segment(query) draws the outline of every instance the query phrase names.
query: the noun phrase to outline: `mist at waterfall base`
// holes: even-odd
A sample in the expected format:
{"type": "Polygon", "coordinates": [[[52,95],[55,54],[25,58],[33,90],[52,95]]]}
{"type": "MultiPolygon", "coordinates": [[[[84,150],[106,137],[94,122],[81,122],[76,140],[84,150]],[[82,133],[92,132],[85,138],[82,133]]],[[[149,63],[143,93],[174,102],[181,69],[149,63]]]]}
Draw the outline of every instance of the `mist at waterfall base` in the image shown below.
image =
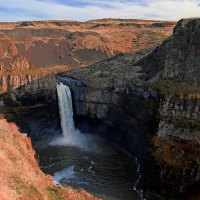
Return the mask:
{"type": "Polygon", "coordinates": [[[65,146],[67,145],[72,146],[76,146],[85,150],[99,152],[100,150],[98,147],[97,143],[99,139],[100,138],[91,135],[83,134],[77,129],[75,128],[73,116],[73,110],[71,92],[68,86],[65,85],[61,83],[60,83],[58,84],[57,85],[57,90],[59,107],[60,115],[60,119],[62,131],[62,137],[57,138],[53,140],[50,144],[50,145],[59,146],[57,145],[65,146]]]}
{"type": "Polygon", "coordinates": [[[137,200],[142,199],[136,188],[138,183],[138,167],[131,156],[125,152],[117,145],[105,139],[89,134],[81,134],[79,130],[75,129],[73,117],[73,109],[70,89],[61,83],[57,85],[58,99],[62,132],[62,137],[56,138],[49,143],[49,140],[36,143],[34,146],[40,159],[40,167],[45,173],[53,176],[56,184],[61,184],[66,187],[70,186],[79,189],[84,189],[90,193],[102,199],[109,200],[137,200]]]}

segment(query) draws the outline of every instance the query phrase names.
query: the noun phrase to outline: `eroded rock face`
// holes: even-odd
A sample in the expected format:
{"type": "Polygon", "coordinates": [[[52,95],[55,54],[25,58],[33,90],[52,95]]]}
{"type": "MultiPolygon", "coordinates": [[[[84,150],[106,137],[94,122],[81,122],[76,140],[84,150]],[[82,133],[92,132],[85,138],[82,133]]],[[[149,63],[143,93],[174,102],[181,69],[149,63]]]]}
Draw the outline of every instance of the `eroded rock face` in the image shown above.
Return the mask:
{"type": "Polygon", "coordinates": [[[4,33],[0,33],[1,41],[1,46],[0,55],[1,59],[6,58],[11,58],[16,56],[17,54],[18,56],[18,50],[14,42],[12,42],[12,40],[7,36],[8,35],[4,33]]]}
{"type": "Polygon", "coordinates": [[[187,99],[189,98],[179,98],[172,96],[168,96],[160,103],[160,107],[159,112],[161,116],[161,120],[158,131],[158,136],[160,137],[177,140],[188,143],[193,144],[200,145],[200,119],[199,115],[200,107],[200,100],[197,98],[187,99]]]}
{"type": "Polygon", "coordinates": [[[155,131],[155,127],[156,121],[154,122],[158,99],[157,92],[150,88],[145,87],[142,85],[143,81],[139,80],[141,69],[133,66],[134,61],[143,55],[142,53],[135,54],[123,55],[97,63],[87,68],[74,70],[62,74],[58,76],[58,80],[69,86],[71,88],[74,106],[74,112],[76,117],[81,118],[85,118],[89,120],[98,120],[100,124],[97,129],[96,132],[104,137],[108,138],[124,147],[134,155],[139,157],[142,161],[145,153],[144,150],[147,143],[148,134],[153,134],[155,131]],[[123,68],[121,67],[121,63],[123,64],[123,68]]]}
{"type": "Polygon", "coordinates": [[[198,63],[199,55],[199,19],[180,20],[174,30],[173,36],[169,38],[147,55],[141,58],[142,54],[125,54],[96,64],[84,69],[73,70],[62,76],[70,78],[67,82],[61,77],[63,82],[71,88],[73,92],[74,105],[77,115],[87,116],[107,121],[116,127],[121,131],[121,138],[116,134],[118,141],[125,137],[127,146],[134,146],[141,154],[141,150],[134,140],[142,142],[146,139],[146,145],[151,142],[151,155],[144,167],[145,171],[145,181],[147,184],[147,190],[152,187],[153,190],[158,190],[166,195],[171,194],[176,195],[188,189],[191,185],[199,183],[200,179],[199,172],[200,118],[199,119],[200,107],[199,97],[200,93],[199,86],[200,68],[198,63]],[[161,184],[159,188],[155,183],[161,184]],[[130,128],[123,129],[125,126],[130,128]]]}
{"type": "MultiPolygon", "coordinates": [[[[157,89],[161,95],[159,109],[158,108],[159,118],[159,123],[157,133],[158,141],[153,143],[155,147],[153,155],[156,161],[160,163],[160,167],[158,167],[161,172],[159,178],[167,189],[166,192],[167,194],[171,187],[176,188],[177,192],[182,192],[191,186],[189,185],[200,184],[199,171],[200,167],[199,163],[200,127],[200,120],[199,116],[200,110],[199,106],[200,102],[199,96],[200,92],[199,88],[200,80],[199,50],[200,48],[199,36],[200,26],[200,19],[186,19],[178,22],[174,30],[173,36],[166,40],[150,54],[142,59],[137,63],[146,73],[152,66],[156,66],[157,70],[151,82],[153,87],[157,89]],[[174,184],[171,183],[173,179],[174,184]],[[158,142],[160,140],[163,142],[158,142]]],[[[147,76],[145,74],[142,79],[147,76]]]]}
{"type": "Polygon", "coordinates": [[[200,76],[199,63],[200,59],[199,55],[200,43],[199,39],[200,29],[200,19],[185,19],[179,21],[174,29],[173,36],[167,39],[149,55],[141,60],[138,64],[143,67],[147,69],[153,65],[157,68],[161,79],[166,82],[174,81],[177,82],[185,82],[194,85],[199,86],[200,82],[200,76]]]}
{"type": "Polygon", "coordinates": [[[18,199],[42,199],[47,200],[48,198],[46,190],[49,187],[53,187],[54,184],[52,179],[50,176],[46,176],[39,168],[38,164],[35,158],[35,151],[33,150],[31,142],[27,135],[19,133],[16,125],[12,123],[7,123],[6,120],[0,119],[0,141],[1,145],[0,158],[0,165],[1,169],[0,174],[1,174],[0,187],[0,198],[5,200],[18,199]]]}
{"type": "Polygon", "coordinates": [[[4,91],[9,91],[3,95],[2,96],[3,101],[5,105],[17,106],[24,105],[34,105],[40,103],[50,103],[54,101],[56,101],[56,81],[55,76],[54,74],[41,77],[37,75],[25,75],[21,74],[17,75],[13,74],[9,75],[2,75],[0,80],[0,84],[2,87],[4,91]]]}
{"type": "MultiPolygon", "coordinates": [[[[126,102],[121,102],[123,98],[123,95],[131,98],[135,96],[143,99],[147,101],[150,99],[157,99],[157,93],[153,90],[149,90],[141,87],[137,87],[130,81],[119,80],[109,79],[86,79],[82,80],[78,79],[66,78],[60,79],[60,80],[70,87],[73,93],[73,97],[76,105],[75,107],[77,115],[88,115],[91,117],[101,119],[107,117],[109,110],[109,106],[123,107],[126,102]]],[[[134,113],[139,118],[142,112],[140,113],[134,113]]]]}
{"type": "Polygon", "coordinates": [[[178,140],[189,141],[200,145],[199,134],[200,121],[199,119],[200,103],[199,99],[200,89],[199,91],[200,78],[199,52],[200,46],[199,36],[200,26],[200,19],[197,18],[193,19],[187,19],[179,21],[174,29],[173,36],[165,40],[161,45],[156,48],[149,54],[135,63],[142,68],[143,73],[140,77],[143,81],[151,82],[151,87],[155,88],[160,91],[161,96],[162,96],[160,104],[159,112],[161,120],[161,125],[159,126],[158,135],[165,138],[173,138],[178,140]],[[153,69],[154,73],[150,77],[151,72],[153,69]],[[166,122],[166,126],[162,123],[166,122]]]}
{"type": "Polygon", "coordinates": [[[200,112],[199,114],[200,106],[200,102],[198,98],[194,98],[196,97],[190,99],[186,98],[173,98],[173,96],[168,96],[161,102],[160,113],[162,115],[169,115],[175,118],[185,118],[189,119],[196,120],[200,121],[200,112]]]}

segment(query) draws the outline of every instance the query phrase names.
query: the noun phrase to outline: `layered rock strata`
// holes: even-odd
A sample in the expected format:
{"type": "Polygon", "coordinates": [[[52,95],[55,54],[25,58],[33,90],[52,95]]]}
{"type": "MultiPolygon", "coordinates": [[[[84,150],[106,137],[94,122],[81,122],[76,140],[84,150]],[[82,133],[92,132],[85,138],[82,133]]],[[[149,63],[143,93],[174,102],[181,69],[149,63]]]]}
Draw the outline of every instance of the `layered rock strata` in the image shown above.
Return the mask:
{"type": "Polygon", "coordinates": [[[149,164],[152,163],[151,167],[144,165],[145,174],[147,174],[147,183],[154,179],[154,183],[150,184],[152,188],[166,194],[176,194],[184,191],[188,189],[193,185],[199,184],[200,180],[199,171],[200,168],[199,159],[200,152],[199,147],[200,143],[199,98],[200,94],[199,85],[199,56],[198,52],[200,43],[198,38],[200,27],[200,19],[187,19],[179,21],[174,29],[174,35],[167,39],[159,46],[142,58],[136,53],[122,55],[96,64],[84,69],[78,70],[73,70],[68,73],[62,74],[60,80],[71,87],[74,97],[74,106],[76,111],[76,115],[81,115],[105,120],[110,119],[109,123],[117,127],[121,134],[121,138],[126,138],[127,145],[132,147],[128,149],[138,149],[138,143],[142,143],[146,139],[151,147],[149,164]],[[154,178],[149,175],[157,171],[154,178]],[[160,180],[160,187],[154,184],[160,180]],[[111,112],[111,107],[119,112],[111,112]],[[126,126],[131,129],[119,129],[126,126]],[[134,139],[139,139],[136,143],[134,139]]]}

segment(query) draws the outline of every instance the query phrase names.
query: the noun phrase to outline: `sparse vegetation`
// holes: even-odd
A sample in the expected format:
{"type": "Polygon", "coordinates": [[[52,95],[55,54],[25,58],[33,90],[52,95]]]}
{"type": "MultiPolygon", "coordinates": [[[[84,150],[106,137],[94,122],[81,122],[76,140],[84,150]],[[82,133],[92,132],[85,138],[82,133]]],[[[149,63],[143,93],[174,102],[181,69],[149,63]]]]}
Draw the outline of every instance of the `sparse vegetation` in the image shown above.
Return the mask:
{"type": "Polygon", "coordinates": [[[17,194],[20,195],[22,194],[23,190],[26,190],[27,188],[26,182],[25,184],[17,175],[14,175],[10,177],[9,184],[11,188],[14,187],[16,191],[17,194]]]}
{"type": "Polygon", "coordinates": [[[28,191],[29,191],[28,194],[30,197],[31,199],[34,195],[38,194],[38,192],[37,188],[34,187],[36,186],[30,185],[28,191]]]}
{"type": "Polygon", "coordinates": [[[58,190],[59,189],[51,188],[48,187],[46,190],[47,191],[48,199],[49,200],[64,200],[61,194],[58,190]]]}
{"type": "Polygon", "coordinates": [[[190,169],[194,167],[200,167],[200,148],[198,147],[192,146],[188,144],[174,142],[170,141],[170,142],[166,140],[155,136],[152,140],[153,149],[155,149],[152,152],[152,156],[159,162],[163,162],[173,167],[183,168],[190,169]]]}

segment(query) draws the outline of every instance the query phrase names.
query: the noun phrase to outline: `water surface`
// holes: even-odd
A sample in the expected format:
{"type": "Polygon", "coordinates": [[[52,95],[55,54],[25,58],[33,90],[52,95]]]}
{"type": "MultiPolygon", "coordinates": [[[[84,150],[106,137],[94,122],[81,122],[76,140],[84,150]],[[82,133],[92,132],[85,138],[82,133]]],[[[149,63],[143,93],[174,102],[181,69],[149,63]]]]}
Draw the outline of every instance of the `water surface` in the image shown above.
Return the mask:
{"type": "Polygon", "coordinates": [[[124,152],[116,145],[110,142],[103,139],[97,139],[94,141],[95,145],[88,150],[84,150],[77,147],[69,146],[51,146],[46,142],[35,143],[34,145],[39,157],[41,168],[44,172],[54,176],[55,181],[67,186],[71,186],[75,188],[82,188],[95,195],[96,196],[106,200],[139,200],[137,193],[133,190],[134,184],[137,180],[137,175],[136,171],[137,166],[135,165],[134,160],[131,156],[124,152]],[[95,152],[94,146],[96,148],[95,152]]]}

